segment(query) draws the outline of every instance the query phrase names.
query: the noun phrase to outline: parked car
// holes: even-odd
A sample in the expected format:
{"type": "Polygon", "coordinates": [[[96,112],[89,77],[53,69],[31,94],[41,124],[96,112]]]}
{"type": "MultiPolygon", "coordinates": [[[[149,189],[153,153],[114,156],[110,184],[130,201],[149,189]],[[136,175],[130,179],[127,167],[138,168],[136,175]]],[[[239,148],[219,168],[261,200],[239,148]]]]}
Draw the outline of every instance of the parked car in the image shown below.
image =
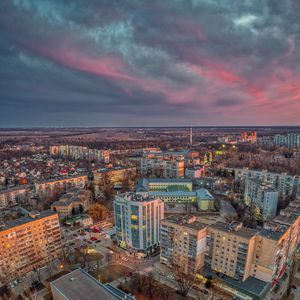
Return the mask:
{"type": "Polygon", "coordinates": [[[127,257],[121,257],[122,260],[126,262],[129,260],[127,257]]]}
{"type": "Polygon", "coordinates": [[[94,237],[91,237],[90,240],[93,241],[98,241],[98,239],[94,237]]]}

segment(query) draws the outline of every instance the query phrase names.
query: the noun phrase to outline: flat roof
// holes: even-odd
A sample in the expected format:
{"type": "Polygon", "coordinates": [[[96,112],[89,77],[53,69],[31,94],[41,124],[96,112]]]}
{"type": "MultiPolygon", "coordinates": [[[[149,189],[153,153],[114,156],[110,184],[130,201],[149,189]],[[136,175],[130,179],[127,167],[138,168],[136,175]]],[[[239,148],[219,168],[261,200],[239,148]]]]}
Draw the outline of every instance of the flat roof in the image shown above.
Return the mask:
{"type": "Polygon", "coordinates": [[[56,290],[59,293],[65,298],[71,300],[100,300],[112,300],[125,299],[126,295],[126,299],[131,300],[135,299],[135,298],[110,285],[106,285],[102,284],[90,275],[81,269],[77,269],[51,282],[51,288],[56,290]]]}
{"type": "Polygon", "coordinates": [[[250,238],[257,234],[258,231],[257,230],[245,227],[235,230],[233,226],[230,224],[218,221],[219,222],[213,223],[215,224],[210,225],[210,228],[215,229],[228,233],[230,232],[231,233],[234,235],[240,236],[246,238],[250,238]]]}
{"type": "Polygon", "coordinates": [[[280,231],[276,231],[264,229],[262,229],[258,234],[262,236],[266,237],[273,240],[277,241],[281,238],[284,233],[285,232],[280,231]]]}
{"type": "Polygon", "coordinates": [[[4,228],[0,229],[0,231],[4,231],[8,229],[28,223],[40,219],[53,215],[57,215],[57,213],[51,210],[46,210],[39,213],[39,214],[34,217],[32,217],[29,215],[27,215],[18,219],[6,223],[4,228]]]}
{"type": "Polygon", "coordinates": [[[143,178],[143,181],[145,181],[149,183],[174,183],[172,182],[177,183],[191,183],[193,182],[189,179],[183,178],[143,178]]]}
{"type": "Polygon", "coordinates": [[[197,220],[197,217],[192,215],[183,215],[185,216],[179,215],[172,215],[162,220],[162,222],[166,221],[171,223],[174,224],[189,228],[195,229],[197,230],[201,230],[207,227],[208,225],[197,220]],[[196,218],[195,220],[189,223],[188,221],[190,218],[194,218],[194,217],[196,218]]]}

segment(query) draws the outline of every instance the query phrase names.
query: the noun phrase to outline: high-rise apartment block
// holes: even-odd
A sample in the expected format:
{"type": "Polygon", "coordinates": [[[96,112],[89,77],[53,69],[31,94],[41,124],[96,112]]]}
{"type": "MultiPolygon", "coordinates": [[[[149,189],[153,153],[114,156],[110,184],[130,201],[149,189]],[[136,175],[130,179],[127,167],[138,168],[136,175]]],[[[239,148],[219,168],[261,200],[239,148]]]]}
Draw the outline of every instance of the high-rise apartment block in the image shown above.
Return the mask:
{"type": "Polygon", "coordinates": [[[43,199],[51,197],[54,195],[60,194],[69,191],[73,189],[82,189],[86,187],[87,185],[88,180],[87,176],[83,175],[85,176],[79,176],[65,177],[60,179],[47,181],[45,182],[41,182],[35,183],[35,191],[36,195],[39,199],[43,199]]]}
{"type": "Polygon", "coordinates": [[[143,256],[154,251],[159,244],[160,236],[160,223],[164,216],[164,204],[161,199],[134,193],[125,193],[117,196],[114,201],[114,211],[117,241],[120,246],[127,249],[131,252],[135,253],[138,255],[143,256]]]}
{"type": "Polygon", "coordinates": [[[49,262],[61,256],[62,254],[62,247],[60,227],[57,213],[50,211],[44,211],[42,212],[32,212],[25,216],[10,222],[1,224],[0,231],[0,277],[6,282],[10,280],[23,275],[33,270],[44,266],[49,262]]]}
{"type": "Polygon", "coordinates": [[[8,189],[0,191],[0,209],[3,209],[16,205],[25,201],[28,200],[29,194],[29,193],[26,188],[11,188],[13,189],[8,189]]]}
{"type": "Polygon", "coordinates": [[[292,148],[299,148],[300,146],[300,134],[294,133],[289,133],[284,135],[278,134],[274,136],[273,141],[276,146],[282,146],[292,148]]]}
{"type": "Polygon", "coordinates": [[[184,171],[185,165],[184,160],[178,159],[164,158],[160,157],[157,157],[153,158],[142,158],[141,161],[141,172],[142,176],[151,177],[177,178],[184,177],[184,171]]]}
{"type": "Polygon", "coordinates": [[[247,180],[255,178],[260,180],[264,184],[268,185],[279,192],[279,197],[284,199],[289,196],[293,196],[300,195],[300,176],[295,176],[289,175],[285,173],[280,173],[282,174],[277,173],[269,172],[265,170],[261,171],[255,170],[250,170],[246,168],[241,169],[234,169],[235,173],[235,181],[240,182],[244,188],[247,180]]]}
{"type": "Polygon", "coordinates": [[[254,205],[260,209],[263,219],[271,219],[276,216],[278,203],[279,192],[273,188],[263,183],[258,179],[247,179],[245,183],[244,200],[245,204],[249,206],[254,205]]]}
{"type": "Polygon", "coordinates": [[[69,158],[75,160],[85,159],[88,160],[92,161],[92,160],[101,162],[105,163],[109,163],[110,154],[109,150],[89,149],[88,147],[72,145],[52,145],[54,146],[50,146],[50,152],[51,156],[57,156],[69,158]]]}
{"type": "Polygon", "coordinates": [[[160,257],[160,262],[172,266],[176,265],[178,267],[186,274],[193,274],[201,268],[204,264],[204,257],[206,250],[206,235],[207,225],[198,221],[195,216],[183,216],[174,215],[162,220],[160,232],[161,233],[160,250],[161,248],[160,257]]]}

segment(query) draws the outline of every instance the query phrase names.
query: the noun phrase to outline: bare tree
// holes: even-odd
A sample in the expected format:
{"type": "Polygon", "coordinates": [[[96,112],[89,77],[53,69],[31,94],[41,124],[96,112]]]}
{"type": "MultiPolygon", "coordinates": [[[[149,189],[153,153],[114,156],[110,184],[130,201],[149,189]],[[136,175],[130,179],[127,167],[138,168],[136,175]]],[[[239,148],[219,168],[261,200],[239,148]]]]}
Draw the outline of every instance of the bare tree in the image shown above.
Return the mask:
{"type": "Polygon", "coordinates": [[[181,267],[175,264],[174,263],[171,269],[171,273],[174,277],[175,282],[178,288],[178,293],[181,295],[182,299],[186,299],[188,294],[192,287],[195,281],[195,275],[194,271],[193,273],[186,274],[183,272],[181,267]]]}

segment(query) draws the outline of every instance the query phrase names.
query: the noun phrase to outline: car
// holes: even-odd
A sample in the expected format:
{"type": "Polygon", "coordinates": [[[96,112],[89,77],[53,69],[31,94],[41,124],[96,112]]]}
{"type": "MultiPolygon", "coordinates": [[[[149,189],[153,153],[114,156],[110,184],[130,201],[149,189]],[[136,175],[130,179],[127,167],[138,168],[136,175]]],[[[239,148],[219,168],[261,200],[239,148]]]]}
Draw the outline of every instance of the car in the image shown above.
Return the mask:
{"type": "Polygon", "coordinates": [[[13,283],[16,287],[18,285],[18,281],[16,280],[14,280],[13,283]]]}
{"type": "Polygon", "coordinates": [[[175,278],[173,274],[169,274],[166,276],[170,279],[174,279],[175,278]]]}
{"type": "Polygon", "coordinates": [[[129,260],[127,257],[121,257],[122,260],[126,262],[129,260]]]}
{"type": "Polygon", "coordinates": [[[87,243],[92,244],[92,241],[87,241],[87,243]]]}
{"type": "Polygon", "coordinates": [[[77,234],[73,234],[74,238],[75,237],[79,236],[77,234]]]}
{"type": "Polygon", "coordinates": [[[96,270],[97,268],[97,266],[93,266],[93,270],[96,270]]]}
{"type": "Polygon", "coordinates": [[[100,243],[101,241],[102,240],[97,240],[96,243],[100,243]]]}
{"type": "Polygon", "coordinates": [[[12,282],[10,283],[9,284],[10,288],[13,288],[14,287],[14,283],[12,282]]]}
{"type": "Polygon", "coordinates": [[[93,241],[98,241],[98,239],[94,237],[91,237],[90,240],[93,241]]]}
{"type": "Polygon", "coordinates": [[[165,276],[166,275],[165,272],[161,271],[157,272],[160,274],[158,275],[165,276]]]}
{"type": "Polygon", "coordinates": [[[294,289],[296,289],[298,288],[294,285],[292,285],[293,290],[294,289]]]}

